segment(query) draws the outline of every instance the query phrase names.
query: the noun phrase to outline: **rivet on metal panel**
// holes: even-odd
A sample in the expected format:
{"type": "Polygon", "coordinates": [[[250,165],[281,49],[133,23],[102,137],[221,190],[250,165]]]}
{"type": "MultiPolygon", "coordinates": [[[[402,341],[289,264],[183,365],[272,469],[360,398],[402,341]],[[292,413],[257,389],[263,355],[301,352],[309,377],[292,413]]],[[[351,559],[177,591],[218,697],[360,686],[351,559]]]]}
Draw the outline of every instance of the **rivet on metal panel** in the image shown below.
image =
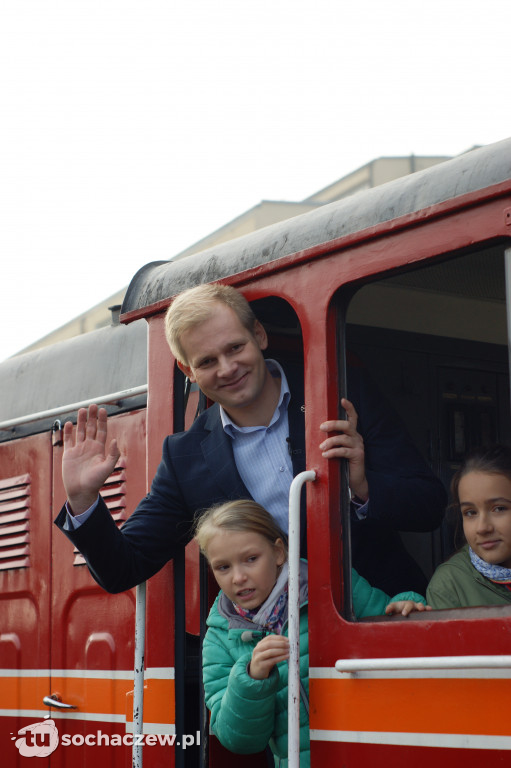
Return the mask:
{"type": "Polygon", "coordinates": [[[508,208],[504,210],[504,212],[505,222],[507,226],[511,226],[511,208],[508,208]]]}

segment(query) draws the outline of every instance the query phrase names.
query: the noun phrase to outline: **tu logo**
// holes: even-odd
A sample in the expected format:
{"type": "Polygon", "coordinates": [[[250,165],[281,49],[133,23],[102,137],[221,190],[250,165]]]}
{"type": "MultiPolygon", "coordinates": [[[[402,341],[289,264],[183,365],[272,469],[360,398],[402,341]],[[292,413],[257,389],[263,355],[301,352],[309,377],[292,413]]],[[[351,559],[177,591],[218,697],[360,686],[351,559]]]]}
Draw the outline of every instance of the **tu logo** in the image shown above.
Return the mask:
{"type": "Polygon", "coordinates": [[[39,722],[33,723],[23,728],[18,731],[18,738],[12,735],[12,740],[16,739],[15,744],[22,756],[31,757],[45,757],[54,752],[59,743],[58,730],[53,719],[49,719],[39,722]]]}

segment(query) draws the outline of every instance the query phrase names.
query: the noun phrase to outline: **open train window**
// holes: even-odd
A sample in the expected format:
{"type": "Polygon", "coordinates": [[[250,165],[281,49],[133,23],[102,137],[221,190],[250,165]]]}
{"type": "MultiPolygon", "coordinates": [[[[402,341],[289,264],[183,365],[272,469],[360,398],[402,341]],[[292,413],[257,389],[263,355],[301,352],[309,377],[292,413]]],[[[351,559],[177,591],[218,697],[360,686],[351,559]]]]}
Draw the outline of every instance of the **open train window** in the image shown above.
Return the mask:
{"type": "Polygon", "coordinates": [[[269,342],[265,357],[273,357],[298,364],[303,367],[303,347],[301,327],[297,314],[289,303],[283,299],[271,296],[256,300],[251,302],[251,306],[256,316],[264,326],[267,333],[269,342]]]}
{"type": "MultiPolygon", "coordinates": [[[[174,558],[174,576],[175,678],[176,700],[185,703],[176,709],[176,728],[183,733],[199,731],[198,684],[198,671],[200,667],[200,646],[206,631],[206,618],[219,589],[203,556],[197,569],[198,548],[196,542],[191,541],[184,552],[177,553],[174,558]]],[[[255,314],[265,328],[268,335],[268,347],[265,351],[265,357],[276,359],[282,366],[286,374],[291,391],[301,393],[303,389],[303,344],[299,320],[291,305],[277,297],[266,297],[250,302],[255,314]]],[[[195,384],[188,381],[176,364],[174,368],[174,432],[188,429],[200,413],[210,404],[195,384]]],[[[300,451],[299,447],[290,444],[290,450],[300,451]]],[[[220,744],[215,744],[215,752],[221,749],[220,744]]]]}
{"type": "MultiPolygon", "coordinates": [[[[395,412],[414,451],[448,490],[451,478],[465,454],[478,445],[511,441],[511,431],[504,245],[494,245],[451,257],[409,271],[398,271],[356,287],[349,296],[343,292],[337,298],[339,322],[339,371],[346,370],[348,398],[357,398],[357,377],[366,376],[381,397],[383,411],[395,412]]],[[[395,509],[380,510],[371,528],[370,519],[359,521],[351,504],[351,537],[345,545],[345,560],[352,563],[369,581],[381,586],[389,595],[400,581],[400,574],[391,571],[400,558],[375,558],[373,563],[368,562],[367,553],[376,552],[384,545],[401,548],[420,571],[423,579],[407,585],[422,593],[437,566],[458,548],[456,521],[447,516],[433,530],[428,519],[421,525],[410,505],[408,516],[395,514],[395,509]]],[[[379,461],[384,453],[393,457],[392,438],[385,448],[384,434],[372,445],[365,438],[368,473],[395,472],[388,462],[379,461]]],[[[361,433],[368,427],[362,397],[359,416],[361,433]]],[[[373,495],[379,486],[373,477],[373,495]]]]}

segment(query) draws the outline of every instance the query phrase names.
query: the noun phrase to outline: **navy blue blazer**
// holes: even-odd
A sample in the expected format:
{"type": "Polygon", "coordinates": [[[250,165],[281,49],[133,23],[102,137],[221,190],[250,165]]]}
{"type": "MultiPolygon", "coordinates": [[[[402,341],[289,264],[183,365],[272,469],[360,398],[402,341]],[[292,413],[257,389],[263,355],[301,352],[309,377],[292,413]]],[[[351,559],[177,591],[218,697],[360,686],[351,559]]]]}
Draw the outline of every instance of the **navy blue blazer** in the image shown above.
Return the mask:
{"type": "MultiPolygon", "coordinates": [[[[90,518],[75,531],[64,531],[65,507],[61,511],[55,522],[85,557],[92,575],[100,585],[110,592],[124,591],[152,576],[190,540],[193,520],[196,512],[219,502],[251,497],[236,469],[231,441],[222,428],[218,405],[215,404],[199,417],[188,431],[169,436],[164,441],[161,461],[149,492],[119,532],[102,500],[90,518]]],[[[429,531],[440,525],[446,501],[445,490],[415,448],[395,413],[384,402],[381,396],[362,369],[350,368],[348,375],[348,394],[359,415],[359,429],[364,439],[370,499],[367,518],[361,521],[352,513],[351,532],[353,566],[365,578],[391,595],[406,589],[425,593],[426,579],[401,542],[398,530],[429,531]]],[[[288,410],[294,475],[305,469],[303,377],[290,375],[291,398],[288,410]]],[[[302,531],[307,530],[303,520],[302,531]]]]}

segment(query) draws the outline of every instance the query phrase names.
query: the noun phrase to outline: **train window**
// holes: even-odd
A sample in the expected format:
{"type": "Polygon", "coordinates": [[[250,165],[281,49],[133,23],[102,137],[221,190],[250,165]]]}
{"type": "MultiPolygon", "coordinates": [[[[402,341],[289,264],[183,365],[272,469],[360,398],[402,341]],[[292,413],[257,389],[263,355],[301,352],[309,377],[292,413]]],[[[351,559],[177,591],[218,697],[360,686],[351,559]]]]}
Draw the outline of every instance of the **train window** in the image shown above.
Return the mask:
{"type": "Polygon", "coordinates": [[[268,349],[265,353],[265,357],[272,357],[299,364],[303,367],[303,349],[301,329],[298,318],[293,308],[283,299],[276,297],[265,297],[251,302],[252,310],[263,325],[268,335],[269,342],[268,349]]]}
{"type": "MultiPolygon", "coordinates": [[[[379,391],[382,403],[388,402],[389,413],[396,412],[419,459],[428,465],[446,489],[465,454],[478,445],[511,441],[508,350],[505,285],[504,246],[492,246],[444,259],[412,270],[395,272],[357,287],[347,302],[346,294],[338,297],[340,334],[341,368],[346,364],[348,397],[356,400],[361,377],[370,381],[371,392],[379,391]]],[[[420,575],[408,585],[422,593],[437,566],[459,547],[456,522],[446,516],[441,524],[430,531],[432,519],[425,519],[423,524],[413,518],[414,510],[408,509],[408,518],[394,509],[383,510],[388,521],[376,520],[372,527],[359,519],[351,506],[351,554],[345,548],[345,556],[365,576],[391,594],[401,577],[392,563],[377,559],[373,565],[367,562],[367,553],[386,544],[403,551],[402,563],[414,566],[405,573],[420,575]]],[[[380,469],[393,473],[381,455],[393,456],[392,436],[385,447],[385,435],[372,433],[364,411],[364,394],[360,403],[360,430],[369,429],[369,438],[365,438],[367,470],[376,476],[380,469]]]]}

